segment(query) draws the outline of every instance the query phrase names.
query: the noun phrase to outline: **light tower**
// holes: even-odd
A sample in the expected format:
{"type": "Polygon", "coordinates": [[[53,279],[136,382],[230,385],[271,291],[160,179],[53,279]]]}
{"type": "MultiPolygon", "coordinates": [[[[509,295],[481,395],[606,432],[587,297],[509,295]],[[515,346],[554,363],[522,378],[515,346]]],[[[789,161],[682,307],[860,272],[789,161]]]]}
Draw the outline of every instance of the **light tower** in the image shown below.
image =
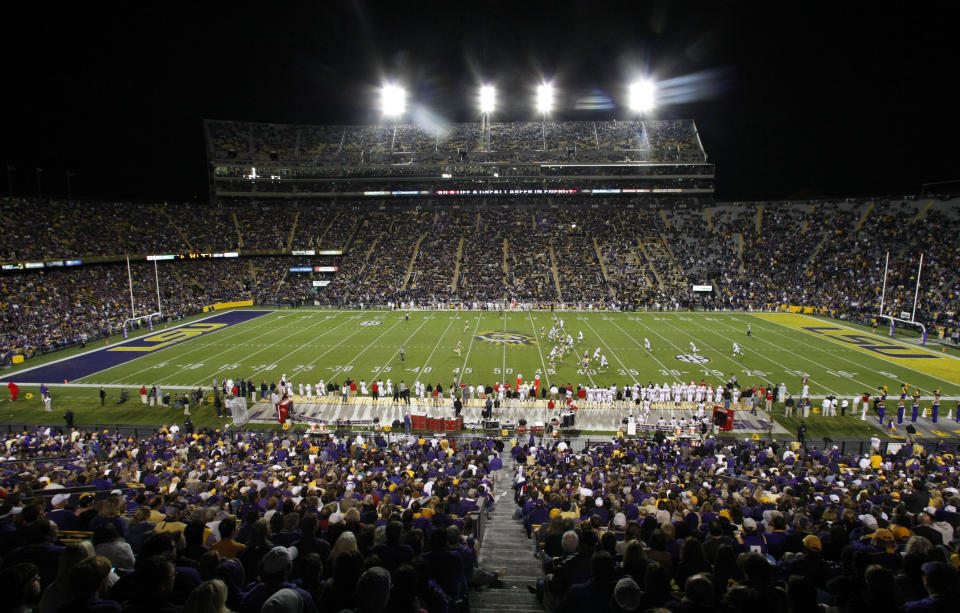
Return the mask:
{"type": "Polygon", "coordinates": [[[494,86],[489,85],[480,86],[479,95],[479,106],[481,114],[481,144],[488,153],[490,149],[490,138],[489,115],[495,108],[495,98],[496,94],[494,86]]]}
{"type": "Polygon", "coordinates": [[[383,116],[393,119],[394,123],[391,144],[391,154],[394,149],[396,134],[396,124],[397,118],[401,117],[405,111],[406,105],[406,91],[400,86],[393,84],[387,84],[382,87],[381,92],[380,105],[383,116]]]}
{"type": "Polygon", "coordinates": [[[541,126],[543,151],[546,151],[545,136],[545,119],[552,109],[553,105],[554,95],[553,86],[548,83],[543,83],[537,87],[536,107],[541,116],[541,126]]]}

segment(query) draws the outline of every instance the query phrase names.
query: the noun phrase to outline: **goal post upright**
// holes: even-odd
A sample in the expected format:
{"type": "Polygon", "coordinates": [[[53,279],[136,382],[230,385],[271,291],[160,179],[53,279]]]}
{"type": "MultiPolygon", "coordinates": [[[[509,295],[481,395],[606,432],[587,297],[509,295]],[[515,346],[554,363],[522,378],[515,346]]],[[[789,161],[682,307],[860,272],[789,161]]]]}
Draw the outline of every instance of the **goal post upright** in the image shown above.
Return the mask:
{"type": "Polygon", "coordinates": [[[887,279],[889,263],[889,250],[886,255],[886,259],[884,271],[882,290],[881,299],[879,310],[879,315],[884,315],[885,293],[887,279]]]}
{"type": "Polygon", "coordinates": [[[922,272],[923,260],[923,253],[921,253],[918,269],[915,292],[915,297],[912,314],[911,315],[911,321],[915,321],[915,315],[917,307],[919,290],[920,281],[922,272]]]}

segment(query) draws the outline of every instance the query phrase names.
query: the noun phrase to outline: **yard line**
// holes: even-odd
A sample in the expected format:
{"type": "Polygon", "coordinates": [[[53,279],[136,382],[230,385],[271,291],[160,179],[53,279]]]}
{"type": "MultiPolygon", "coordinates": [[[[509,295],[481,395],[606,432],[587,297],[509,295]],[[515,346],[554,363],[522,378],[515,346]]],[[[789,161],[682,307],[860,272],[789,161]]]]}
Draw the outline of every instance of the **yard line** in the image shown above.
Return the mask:
{"type": "Polygon", "coordinates": [[[417,377],[417,381],[419,381],[419,376],[423,373],[423,369],[429,365],[430,360],[442,341],[443,338],[456,318],[452,317],[451,316],[450,321],[444,331],[439,338],[433,350],[432,350],[423,366],[419,368],[416,372],[417,377]]]}
{"type": "MultiPolygon", "coordinates": [[[[838,354],[831,353],[832,356],[838,359],[853,365],[860,369],[865,369],[877,375],[881,375],[881,372],[868,367],[863,362],[859,362],[845,358],[838,354]]],[[[876,385],[873,383],[865,382],[855,378],[849,379],[865,386],[865,391],[875,389],[876,385]]],[[[765,330],[769,330],[773,333],[784,338],[790,338],[790,337],[767,326],[761,324],[757,327],[765,330]]],[[[834,348],[843,346],[826,339],[817,338],[821,342],[824,343],[829,347],[834,348]]],[[[804,357],[792,352],[785,350],[794,355],[819,366],[821,364],[813,359],[804,357]]],[[[760,318],[757,318],[759,322],[768,322],[777,327],[781,327],[781,324],[760,318]]],[[[888,363],[895,367],[901,366],[898,364],[881,360],[883,363],[888,363]]],[[[875,359],[880,359],[870,355],[863,354],[865,358],[872,357],[875,359]]],[[[937,380],[938,378],[925,373],[921,373],[937,380]]],[[[760,337],[756,337],[761,340],[766,340],[760,337]]],[[[818,335],[809,335],[815,337],[816,339],[818,335]]],[[[786,328],[789,330],[794,330],[791,328],[786,328]]],[[[844,349],[853,350],[848,348],[844,349]]],[[[769,343],[771,341],[765,341],[769,343]]]]}
{"type": "Polygon", "coordinates": [[[480,322],[482,319],[482,312],[477,318],[477,322],[473,333],[470,340],[464,361],[464,364],[459,375],[457,383],[462,382],[463,375],[465,374],[466,367],[473,344],[476,337],[477,331],[479,327],[480,322]]]}
{"type": "MultiPolygon", "coordinates": [[[[506,343],[502,343],[503,347],[503,363],[501,372],[501,376],[504,377],[506,383],[506,343]]],[[[503,332],[506,333],[506,327],[507,315],[506,310],[502,311],[503,328],[503,332]]]]}
{"type": "MultiPolygon", "coordinates": [[[[286,336],[273,343],[264,347],[259,350],[245,356],[244,361],[253,356],[258,354],[271,348],[290,337],[303,332],[303,329],[286,336]]],[[[294,352],[313,342],[318,338],[340,328],[353,320],[349,319],[342,323],[321,333],[317,336],[312,338],[306,343],[294,350],[294,352]]],[[[262,368],[246,376],[252,379],[258,374],[266,371],[266,369],[262,368]]],[[[321,323],[327,321],[324,319],[308,327],[307,330],[311,329],[321,323]]]]}
{"type": "MultiPolygon", "coordinates": [[[[596,332],[587,319],[585,317],[584,321],[587,326],[591,331],[595,335],[599,338],[601,342],[611,353],[620,364],[623,368],[625,373],[629,373],[629,370],[625,364],[615,352],[613,352],[612,347],[606,342],[605,338],[598,334],[596,332]]],[[[612,321],[612,317],[610,320],[612,321]]]]}
{"type": "MultiPolygon", "coordinates": [[[[756,355],[767,361],[776,365],[785,371],[789,371],[794,370],[759,352],[755,352],[756,355]]],[[[705,330],[710,333],[725,339],[732,343],[731,337],[721,334],[694,322],[694,318],[689,318],[690,322],[705,330]]],[[[812,385],[816,385],[831,394],[838,396],[844,395],[821,383],[812,380],[808,382],[812,385]]],[[[780,350],[805,360],[812,361],[807,358],[804,358],[786,348],[780,347],[762,338],[757,339],[771,345],[780,350]]],[[[731,329],[736,330],[731,326],[723,322],[719,319],[715,319],[714,321],[731,329]]],[[[723,352],[708,344],[706,346],[716,351],[723,352]]],[[[666,325],[678,330],[678,328],[667,322],[666,325]]]]}
{"type": "MultiPolygon", "coordinates": [[[[377,338],[361,350],[348,362],[340,367],[331,374],[329,376],[329,380],[334,380],[334,377],[348,366],[352,365],[357,359],[361,355],[373,347],[375,347],[380,339],[403,321],[403,319],[398,318],[396,322],[391,326],[383,331],[377,338]]],[[[311,365],[320,359],[320,357],[334,348],[332,348],[310,363],[311,365]]],[[[359,326],[357,332],[358,332],[363,328],[359,326]]]]}
{"type": "MultiPolygon", "coordinates": [[[[956,383],[942,378],[913,368],[908,366],[903,366],[897,363],[888,361],[878,356],[870,356],[883,362],[895,366],[904,368],[940,381],[952,385],[959,387],[956,383]]],[[[916,349],[920,349],[936,355],[942,359],[948,357],[952,359],[960,359],[948,353],[946,354],[938,354],[932,350],[922,347],[916,347],[916,349]]],[[[853,328],[852,328],[843,324],[836,323],[837,326],[856,332],[863,332],[853,328]]],[[[762,320],[764,321],[768,321],[780,327],[787,327],[772,320],[762,320]]],[[[820,320],[804,315],[814,321],[824,323],[820,320]]],[[[830,341],[831,345],[843,346],[838,343],[830,341]]],[[[845,361],[852,362],[844,358],[840,358],[845,361]]],[[[875,373],[880,375],[879,371],[873,371],[875,373]]],[[[915,349],[915,347],[907,346],[911,349],[915,349]]],[[[845,347],[849,350],[853,350],[849,347],[845,347]]]]}
{"type": "MultiPolygon", "coordinates": [[[[304,371],[312,370],[313,365],[317,363],[322,358],[345,341],[362,331],[362,327],[358,325],[358,329],[322,353],[317,356],[312,360],[302,365],[302,368],[294,368],[291,372],[291,374],[295,374],[304,371]]],[[[354,322],[359,318],[351,317],[341,326],[347,323],[354,322]]],[[[290,357],[303,346],[293,351],[286,357],[290,357]]],[[[380,335],[381,336],[386,333],[386,331],[380,335]]],[[[307,344],[312,344],[313,340],[307,344]]]]}
{"type": "MultiPolygon", "coordinates": [[[[190,370],[189,368],[185,367],[177,370],[155,381],[155,383],[160,384],[185,371],[190,370]]],[[[232,347],[228,349],[204,358],[208,360],[236,350],[236,347],[232,347]]],[[[206,377],[200,381],[192,384],[195,385],[199,385],[207,381],[207,377],[206,377]]],[[[267,346],[260,350],[260,352],[280,342],[279,340],[277,342],[267,346]]],[[[269,334],[276,330],[271,330],[264,334],[269,334]]],[[[284,329],[288,326],[286,325],[280,327],[280,329],[284,329]]],[[[292,336],[292,334],[285,337],[281,341],[292,336]]],[[[263,334],[259,336],[264,336],[263,334]]]]}
{"type": "MultiPolygon", "coordinates": [[[[420,330],[428,321],[425,317],[422,322],[402,343],[401,347],[405,347],[409,342],[420,330]]],[[[385,363],[376,371],[378,375],[384,368],[388,366],[395,356],[399,354],[399,348],[397,351],[393,352],[385,363]]]]}
{"type": "Polygon", "coordinates": [[[540,345],[539,338],[537,337],[537,333],[534,321],[530,312],[528,312],[528,316],[534,335],[535,342],[537,346],[543,368],[544,375],[546,379],[546,385],[549,389],[550,385],[549,370],[547,369],[540,345]]]}
{"type": "MultiPolygon", "coordinates": [[[[580,356],[576,349],[574,349],[575,369],[576,367],[577,374],[582,374],[578,371],[583,370],[590,382],[591,386],[597,387],[596,383],[589,371],[589,368],[580,369],[580,356]]],[[[578,320],[585,321],[587,317],[582,313],[577,315],[578,320]]],[[[566,331],[565,328],[561,328],[565,335],[566,331]]]]}
{"type": "MultiPolygon", "coordinates": [[[[186,351],[170,358],[170,360],[179,360],[193,353],[205,350],[215,343],[220,342],[213,334],[209,334],[204,337],[191,340],[200,341],[205,339],[207,341],[196,345],[189,343],[180,344],[165,348],[156,353],[149,353],[150,356],[156,355],[168,349],[180,348],[182,349],[186,348],[186,351]]],[[[121,383],[125,379],[129,379],[147,371],[155,369],[157,365],[153,365],[129,374],[122,378],[115,381],[109,382],[109,384],[121,383]]],[[[265,326],[273,326],[275,318],[271,314],[262,318],[264,320],[260,324],[244,331],[249,332],[265,326]]],[[[272,328],[250,340],[252,341],[268,335],[293,324],[286,324],[276,328],[272,328]]],[[[236,333],[238,327],[246,323],[258,321],[255,319],[227,328],[236,333]]],[[[208,360],[219,356],[233,349],[203,358],[208,360]]],[[[168,376],[172,376],[188,369],[183,368],[168,376]]],[[[156,382],[161,383],[168,377],[164,377],[156,382]]]]}
{"type": "MultiPolygon", "coordinates": [[[[22,374],[30,371],[94,353],[103,350],[99,348],[90,348],[85,351],[19,370],[13,374],[22,374]]],[[[198,319],[182,323],[170,329],[174,329],[205,321],[223,314],[224,313],[216,313],[198,319]]],[[[128,339],[115,343],[115,347],[140,340],[155,333],[151,332],[147,332],[132,337],[128,339]]],[[[109,367],[85,376],[84,378],[109,370],[109,367]]],[[[268,309],[260,309],[264,312],[268,309]]],[[[9,378],[10,374],[4,377],[9,378]]]]}
{"type": "MultiPolygon", "coordinates": [[[[645,328],[649,330],[675,348],[680,349],[660,334],[655,330],[644,324],[640,318],[628,319],[635,322],[636,322],[645,328]]],[[[663,368],[664,372],[668,372],[672,369],[658,359],[652,351],[646,352],[663,368]]],[[[641,344],[627,332],[613,321],[613,325],[629,338],[640,348],[641,344]]]]}

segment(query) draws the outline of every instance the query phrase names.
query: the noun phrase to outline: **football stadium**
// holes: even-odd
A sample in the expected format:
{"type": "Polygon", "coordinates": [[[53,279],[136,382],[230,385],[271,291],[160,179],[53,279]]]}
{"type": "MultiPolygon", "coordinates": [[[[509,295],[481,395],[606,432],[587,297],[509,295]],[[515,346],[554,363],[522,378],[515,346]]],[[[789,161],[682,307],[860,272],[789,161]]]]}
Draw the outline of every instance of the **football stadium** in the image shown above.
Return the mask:
{"type": "MultiPolygon", "coordinates": [[[[366,89],[368,112],[318,112],[310,122],[270,107],[216,106],[199,93],[189,136],[203,147],[175,142],[164,158],[170,169],[189,163],[195,182],[169,175],[157,152],[110,149],[118,177],[74,192],[85,171],[66,170],[63,194],[37,166],[23,187],[23,167],[7,164],[7,191],[0,196],[2,306],[0,436],[0,580],[11,611],[379,612],[766,611],[960,611],[960,322],[959,181],[922,179],[898,193],[843,173],[844,192],[769,196],[759,187],[725,187],[725,176],[776,174],[777,155],[739,163],[729,152],[737,135],[716,130],[718,111],[692,103],[701,76],[636,75],[619,88],[564,92],[562,80],[537,79],[524,92],[483,79],[469,90],[470,112],[439,107],[440,95],[408,72],[366,89]],[[164,196],[167,178],[204,194],[178,200],[164,196]],[[137,193],[111,197],[125,174],[137,193]]],[[[799,157],[790,171],[817,181],[819,162],[799,157]]],[[[864,173],[876,172],[891,151],[862,152],[864,173]]],[[[860,139],[856,123],[814,152],[860,139]]],[[[369,8],[359,22],[386,27],[391,14],[369,8]]],[[[347,20],[338,7],[317,14],[347,20]]]]}

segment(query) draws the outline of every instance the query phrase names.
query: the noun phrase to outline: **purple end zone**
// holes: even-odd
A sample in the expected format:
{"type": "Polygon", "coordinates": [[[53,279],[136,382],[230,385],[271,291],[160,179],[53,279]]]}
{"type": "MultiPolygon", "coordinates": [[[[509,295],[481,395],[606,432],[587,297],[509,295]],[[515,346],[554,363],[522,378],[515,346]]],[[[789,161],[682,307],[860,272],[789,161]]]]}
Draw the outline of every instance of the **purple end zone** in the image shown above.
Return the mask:
{"type": "Polygon", "coordinates": [[[0,377],[0,382],[14,381],[18,383],[59,383],[64,380],[73,381],[90,375],[134,360],[151,353],[153,349],[161,349],[193,339],[225,328],[205,329],[210,324],[221,324],[228,326],[245,322],[273,312],[274,311],[239,310],[224,313],[164,330],[157,330],[153,333],[127,341],[25,370],[8,374],[0,377]],[[161,343],[151,343],[146,340],[165,334],[174,338],[161,343]],[[177,339],[174,331],[190,329],[195,331],[192,335],[177,339]],[[136,351],[122,350],[126,348],[143,347],[144,351],[136,351]]]}

